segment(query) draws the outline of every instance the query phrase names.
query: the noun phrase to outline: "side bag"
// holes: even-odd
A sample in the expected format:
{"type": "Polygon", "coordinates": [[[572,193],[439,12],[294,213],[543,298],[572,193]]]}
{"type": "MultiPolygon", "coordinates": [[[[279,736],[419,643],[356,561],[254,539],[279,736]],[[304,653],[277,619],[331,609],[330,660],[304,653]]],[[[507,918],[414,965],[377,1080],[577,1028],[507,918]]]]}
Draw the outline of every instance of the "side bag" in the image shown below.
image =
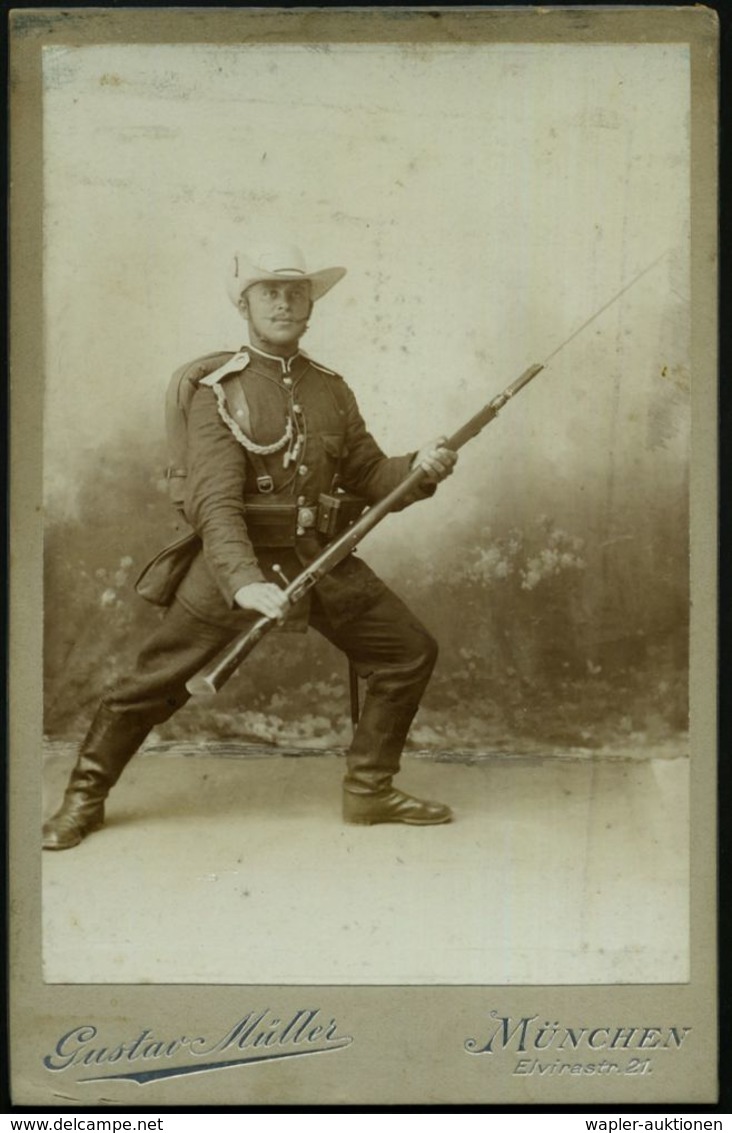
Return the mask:
{"type": "Polygon", "coordinates": [[[190,532],[165,548],[144,567],[135,585],[136,592],[143,598],[153,604],[166,607],[171,604],[178,588],[202,545],[199,536],[194,532],[190,532]]]}

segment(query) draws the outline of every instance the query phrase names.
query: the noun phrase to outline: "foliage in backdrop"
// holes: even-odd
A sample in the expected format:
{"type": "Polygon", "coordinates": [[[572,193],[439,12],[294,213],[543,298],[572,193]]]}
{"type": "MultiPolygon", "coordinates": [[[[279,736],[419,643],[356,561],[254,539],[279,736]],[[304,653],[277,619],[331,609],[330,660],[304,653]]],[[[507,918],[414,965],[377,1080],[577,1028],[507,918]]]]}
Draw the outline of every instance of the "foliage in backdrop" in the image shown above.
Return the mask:
{"type": "MultiPolygon", "coordinates": [[[[686,476],[678,475],[653,486],[653,505],[628,475],[614,486],[623,523],[607,520],[607,502],[591,495],[565,519],[537,509],[537,499],[509,486],[486,516],[454,516],[430,552],[399,545],[385,580],[408,600],[441,641],[441,657],[409,739],[414,747],[439,751],[596,749],[620,745],[660,745],[683,732],[687,721],[688,536],[686,476]]],[[[162,614],[135,596],[133,582],[147,559],[174,536],[174,520],[156,454],[130,434],[96,455],[73,512],[49,518],[46,531],[45,657],[45,731],[54,738],[81,733],[102,690],[131,664],[140,643],[162,614]]],[[[328,644],[313,634],[272,634],[216,698],[189,705],[155,733],[162,738],[236,738],[248,742],[309,748],[346,746],[350,732],[345,661],[328,644]]]]}

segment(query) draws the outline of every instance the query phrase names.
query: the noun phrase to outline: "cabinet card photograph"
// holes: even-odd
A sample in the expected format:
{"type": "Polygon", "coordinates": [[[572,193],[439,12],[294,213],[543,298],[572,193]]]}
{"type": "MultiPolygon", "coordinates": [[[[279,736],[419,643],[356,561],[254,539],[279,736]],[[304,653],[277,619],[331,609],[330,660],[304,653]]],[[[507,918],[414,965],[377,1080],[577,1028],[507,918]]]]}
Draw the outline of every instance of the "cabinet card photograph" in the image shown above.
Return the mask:
{"type": "Polygon", "coordinates": [[[715,1098],[715,269],[716,21],[706,9],[611,10],[91,10],[15,12],[11,47],[13,218],[11,699],[12,1029],[17,1103],[68,1105],[707,1102],[715,1098]]]}

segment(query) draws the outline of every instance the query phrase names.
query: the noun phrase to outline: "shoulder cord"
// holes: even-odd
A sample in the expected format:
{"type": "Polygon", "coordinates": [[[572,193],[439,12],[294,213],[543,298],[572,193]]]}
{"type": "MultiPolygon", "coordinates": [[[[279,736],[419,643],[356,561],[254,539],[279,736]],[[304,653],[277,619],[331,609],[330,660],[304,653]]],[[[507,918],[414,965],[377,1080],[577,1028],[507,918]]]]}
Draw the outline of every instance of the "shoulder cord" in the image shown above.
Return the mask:
{"type": "Polygon", "coordinates": [[[261,445],[256,443],[241,430],[234,419],[230,415],[227,410],[224,390],[219,383],[215,383],[212,387],[216,396],[219,415],[239,443],[250,453],[260,455],[266,455],[274,453],[282,449],[292,440],[293,432],[292,422],[288,416],[286,421],[285,432],[279,440],[269,445],[261,445]]]}

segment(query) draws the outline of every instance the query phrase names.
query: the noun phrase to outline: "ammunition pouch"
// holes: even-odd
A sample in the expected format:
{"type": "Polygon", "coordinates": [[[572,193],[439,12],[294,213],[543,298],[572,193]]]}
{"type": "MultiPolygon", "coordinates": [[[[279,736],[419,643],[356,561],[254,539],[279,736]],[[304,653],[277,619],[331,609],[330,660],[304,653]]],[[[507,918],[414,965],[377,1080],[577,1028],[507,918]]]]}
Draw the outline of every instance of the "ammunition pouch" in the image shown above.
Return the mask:
{"type": "Polygon", "coordinates": [[[293,546],[297,537],[310,531],[328,540],[335,538],[353,522],[364,511],[366,500],[344,493],[335,492],[321,494],[317,505],[299,505],[293,497],[246,495],[244,499],[247,528],[250,538],[255,549],[293,546]]]}
{"type": "Polygon", "coordinates": [[[366,506],[366,501],[362,498],[343,492],[333,492],[320,494],[317,512],[316,527],[318,533],[329,540],[339,535],[361,515],[366,506]]]}
{"type": "Polygon", "coordinates": [[[256,548],[268,548],[285,547],[294,545],[297,528],[297,518],[298,508],[296,502],[290,497],[280,497],[265,495],[245,495],[244,500],[247,529],[252,545],[256,548]]]}

